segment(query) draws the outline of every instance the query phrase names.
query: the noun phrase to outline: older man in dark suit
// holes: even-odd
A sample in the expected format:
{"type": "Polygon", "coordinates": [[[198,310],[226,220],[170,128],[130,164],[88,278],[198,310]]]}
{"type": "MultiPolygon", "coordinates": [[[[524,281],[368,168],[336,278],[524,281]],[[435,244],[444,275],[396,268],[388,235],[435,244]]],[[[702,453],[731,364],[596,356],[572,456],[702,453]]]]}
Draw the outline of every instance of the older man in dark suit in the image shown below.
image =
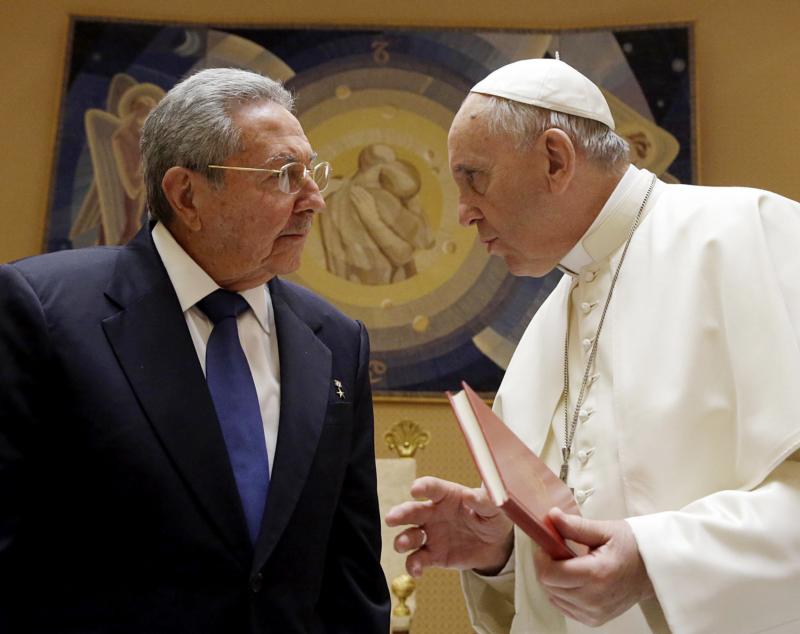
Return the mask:
{"type": "Polygon", "coordinates": [[[173,88],[146,121],[142,145],[151,222],[126,247],[85,249],[36,257],[0,267],[0,627],[4,632],[146,633],[387,632],[389,597],[379,562],[380,534],[376,494],[367,334],[363,328],[314,295],[275,276],[296,270],[314,214],[325,207],[319,190],[326,185],[330,166],[317,160],[292,110],[292,98],[277,82],[243,71],[213,68],[194,75],[173,88]]]}

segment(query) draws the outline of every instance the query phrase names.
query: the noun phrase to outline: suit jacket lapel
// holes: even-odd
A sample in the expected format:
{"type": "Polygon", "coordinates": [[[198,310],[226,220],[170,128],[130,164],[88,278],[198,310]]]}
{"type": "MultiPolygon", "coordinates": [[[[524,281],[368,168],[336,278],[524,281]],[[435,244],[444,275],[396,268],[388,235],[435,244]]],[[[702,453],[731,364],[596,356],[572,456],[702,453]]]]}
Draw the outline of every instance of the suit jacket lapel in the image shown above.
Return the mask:
{"type": "Polygon", "coordinates": [[[247,562],[252,553],[242,509],[222,436],[209,392],[176,295],[152,242],[149,230],[146,226],[130,245],[123,250],[106,295],[121,307],[121,311],[103,321],[104,331],[149,421],[198,503],[205,511],[209,521],[237,554],[240,561],[247,562]]]}
{"type": "Polygon", "coordinates": [[[305,484],[315,454],[326,414],[332,363],[331,351],[313,333],[320,327],[313,317],[303,313],[297,299],[293,298],[289,289],[276,278],[269,283],[275,318],[279,349],[281,384],[281,405],[278,438],[266,509],[259,540],[256,546],[254,570],[260,569],[271,554],[290,518],[305,484]]]}

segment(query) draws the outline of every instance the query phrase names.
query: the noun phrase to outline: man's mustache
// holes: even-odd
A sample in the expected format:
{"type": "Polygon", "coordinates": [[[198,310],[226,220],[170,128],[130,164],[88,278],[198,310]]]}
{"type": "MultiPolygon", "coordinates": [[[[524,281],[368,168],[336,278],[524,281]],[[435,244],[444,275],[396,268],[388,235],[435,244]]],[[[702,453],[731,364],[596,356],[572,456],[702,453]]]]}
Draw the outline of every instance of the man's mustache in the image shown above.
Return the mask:
{"type": "Polygon", "coordinates": [[[286,235],[295,235],[300,234],[305,235],[310,231],[313,221],[313,213],[309,212],[293,223],[282,230],[280,234],[281,236],[286,235]]]}

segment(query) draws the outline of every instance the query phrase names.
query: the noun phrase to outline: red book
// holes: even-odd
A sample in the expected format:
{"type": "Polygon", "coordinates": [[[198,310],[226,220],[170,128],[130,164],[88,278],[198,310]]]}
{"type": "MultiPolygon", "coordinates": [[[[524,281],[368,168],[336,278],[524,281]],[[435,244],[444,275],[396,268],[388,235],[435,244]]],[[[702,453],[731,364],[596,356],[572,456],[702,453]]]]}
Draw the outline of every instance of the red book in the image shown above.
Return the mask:
{"type": "Polygon", "coordinates": [[[565,541],[546,516],[551,507],[557,507],[566,513],[580,515],[580,511],[571,491],[494,413],[490,408],[466,383],[462,382],[463,390],[455,394],[446,393],[467,442],[468,447],[488,493],[494,503],[553,559],[566,559],[588,553],[588,547],[571,541],[565,541]]]}

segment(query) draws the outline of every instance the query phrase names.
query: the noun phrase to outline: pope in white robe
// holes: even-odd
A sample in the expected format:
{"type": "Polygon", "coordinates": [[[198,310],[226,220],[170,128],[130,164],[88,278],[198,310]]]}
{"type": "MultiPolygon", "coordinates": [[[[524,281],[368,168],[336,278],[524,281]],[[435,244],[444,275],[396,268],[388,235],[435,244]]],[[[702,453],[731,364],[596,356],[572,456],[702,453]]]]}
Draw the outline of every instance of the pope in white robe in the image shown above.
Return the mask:
{"type": "MultiPolygon", "coordinates": [[[[800,632],[800,465],[793,457],[800,446],[800,420],[796,398],[800,379],[800,204],[778,195],[748,188],[716,188],[664,184],[647,171],[628,166],[583,234],[557,262],[565,275],[531,322],[515,352],[493,405],[503,421],[558,474],[564,446],[569,445],[568,480],[585,519],[624,520],[633,536],[652,591],[622,613],[591,628],[551,601],[551,589],[538,581],[535,543],[515,528],[511,556],[498,574],[482,575],[463,565],[462,582],[472,625],[481,634],[582,633],[635,634],[640,632],[789,634],[800,632]],[[590,367],[571,442],[565,437],[593,347],[597,353],[590,367]],[[565,364],[568,377],[568,403],[564,403],[565,364]]],[[[396,540],[398,550],[411,553],[408,567],[418,574],[425,565],[452,565],[435,554],[432,503],[407,503],[386,516],[389,524],[418,523],[396,540]]],[[[606,123],[602,104],[590,102],[581,115],[606,123]]],[[[521,97],[491,88],[483,93],[513,99],[521,97]]],[[[479,184],[488,199],[493,176],[490,168],[489,184],[479,184]]],[[[503,253],[513,272],[514,258],[503,253]]],[[[550,108],[565,113],[560,102],[550,108]]]]}
{"type": "MultiPolygon", "coordinates": [[[[800,205],[777,195],[753,189],[681,186],[657,183],[628,252],[603,329],[595,367],[572,452],[570,481],[584,517],[597,519],[628,518],[658,599],[637,607],[593,631],[627,633],[672,631],[705,633],[800,632],[800,531],[793,518],[800,518],[800,464],[786,459],[800,444],[796,396],[800,378],[800,205]]],[[[587,348],[582,344],[593,337],[624,240],[653,175],[630,167],[588,232],[561,263],[568,272],[534,318],[515,352],[493,406],[502,420],[558,473],[563,443],[562,375],[565,328],[570,319],[570,384],[579,385],[587,348]]],[[[535,579],[532,541],[517,529],[513,559],[501,575],[487,578],[464,572],[463,583],[473,624],[478,632],[586,632],[590,629],[560,615],[547,601],[535,579]]]]}

